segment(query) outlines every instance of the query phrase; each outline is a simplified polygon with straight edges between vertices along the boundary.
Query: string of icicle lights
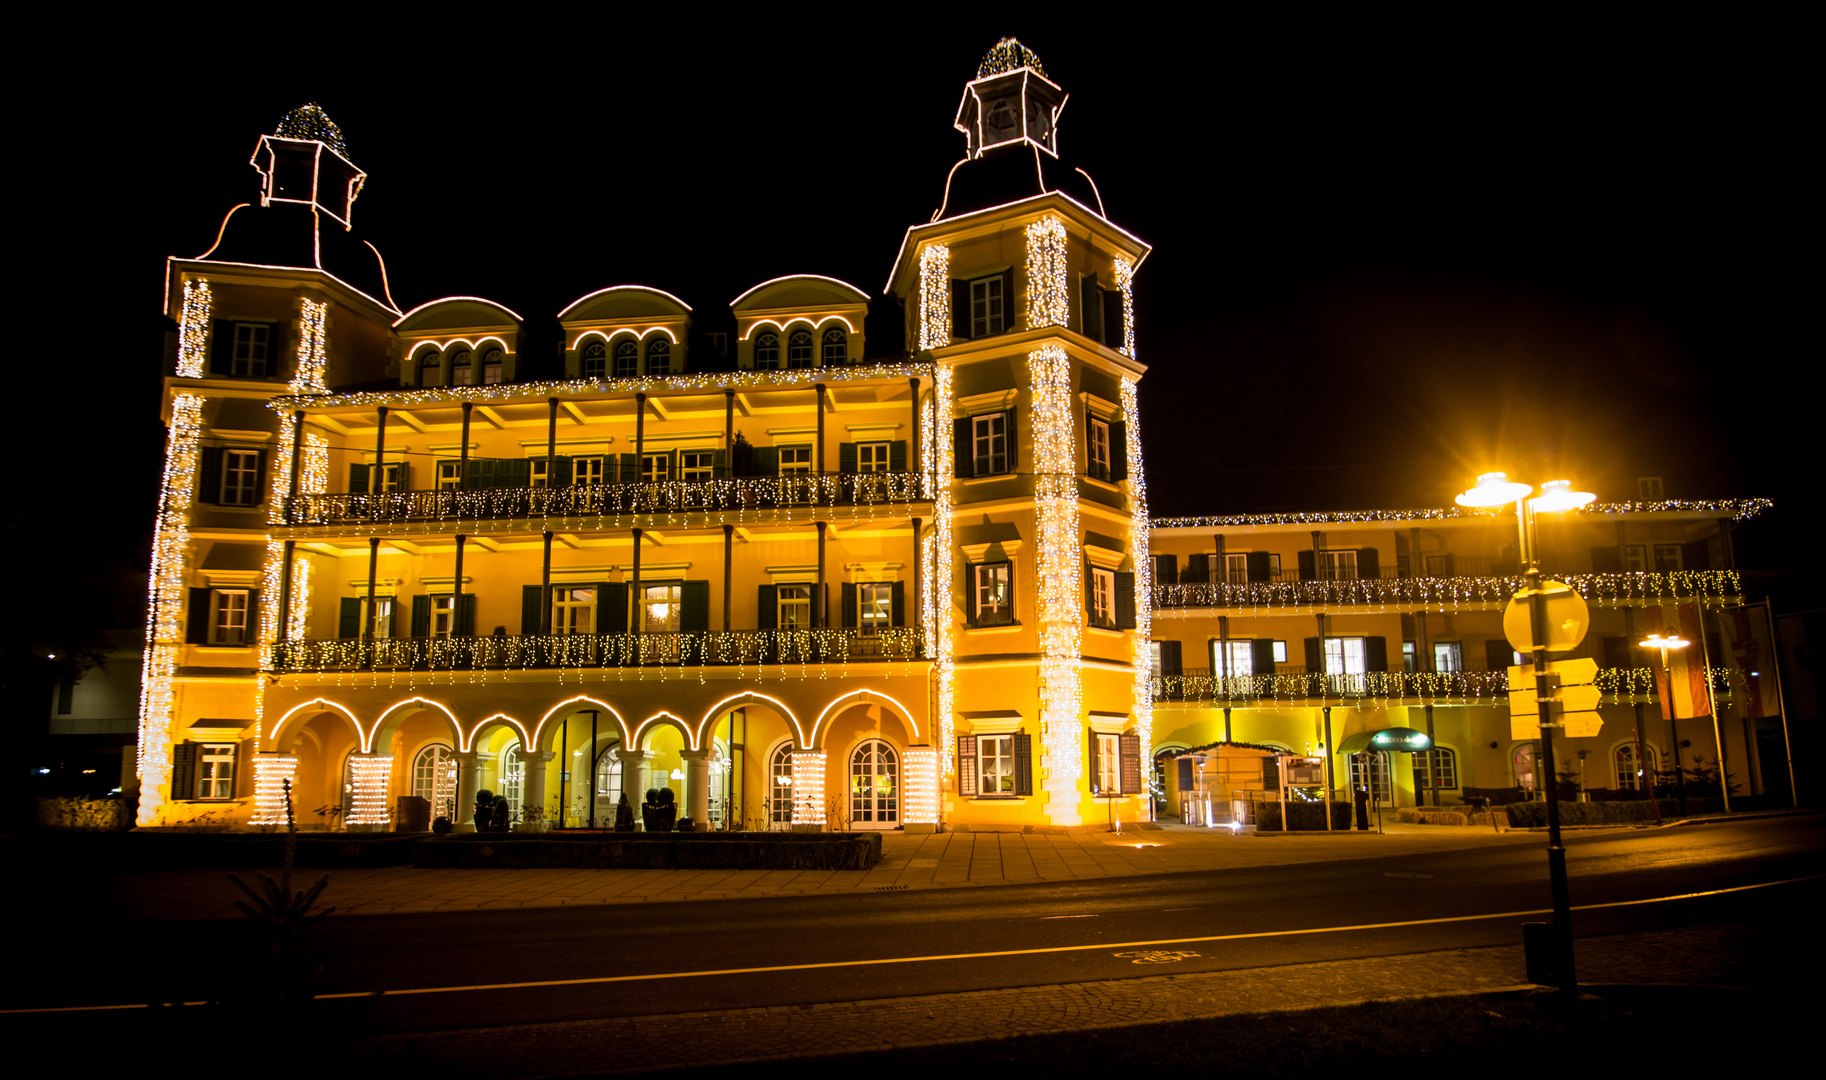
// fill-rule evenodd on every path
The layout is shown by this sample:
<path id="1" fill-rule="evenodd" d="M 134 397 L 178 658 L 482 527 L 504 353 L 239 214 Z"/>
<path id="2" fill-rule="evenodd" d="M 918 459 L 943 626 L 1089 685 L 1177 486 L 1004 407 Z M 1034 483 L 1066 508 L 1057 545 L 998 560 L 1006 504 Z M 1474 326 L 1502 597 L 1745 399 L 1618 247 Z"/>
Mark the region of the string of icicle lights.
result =
<path id="1" fill-rule="evenodd" d="M 1427 577 L 1235 583 L 1194 582 L 1155 586 L 1151 592 L 1157 609 L 1376 605 L 1404 608 L 1506 603 L 1527 584 L 1524 576 L 1435 578 Z M 1602 607 L 1649 607 L 1678 601 L 1697 602 L 1714 611 L 1741 602 L 1741 578 L 1735 570 L 1695 570 L 1658 572 L 1609 572 L 1558 576 L 1590 604 Z"/>
<path id="2" fill-rule="evenodd" d="M 148 620 L 136 754 L 141 788 L 137 823 L 146 826 L 157 820 L 166 796 L 160 790 L 170 782 L 173 687 L 177 656 L 183 640 L 183 604 L 186 597 L 189 511 L 196 491 L 203 397 L 180 392 L 174 396 L 149 579 L 150 616 Z"/>
<path id="3" fill-rule="evenodd" d="M 1448 520 L 1497 516 L 1512 512 L 1512 508 L 1490 509 L 1446 507 L 1410 509 L 1222 515 L 1153 519 L 1152 528 L 1213 528 L 1270 525 L 1310 525 Z M 1766 498 L 1723 498 L 1719 499 L 1640 501 L 1590 504 L 1567 513 L 1598 516 L 1671 512 L 1699 513 L 1729 516 L 1738 521 L 1746 520 L 1774 506 L 1774 500 Z"/>
<path id="4" fill-rule="evenodd" d="M 1080 662 L 1084 619 L 1083 545 L 1078 512 L 1078 457 L 1070 359 L 1061 347 L 1049 346 L 1028 353 L 1033 416 L 1034 488 L 1037 540 L 1037 585 L 1040 646 L 1040 726 L 1042 762 L 1049 788 L 1080 780 L 1083 766 L 1083 712 Z"/>
<path id="5" fill-rule="evenodd" d="M 1507 705 L 1509 689 L 1506 671 L 1422 672 L 1380 672 L 1324 675 L 1299 672 L 1213 676 L 1206 668 L 1152 677 L 1150 696 L 1155 703 L 1192 702 L 1293 702 L 1319 700 L 1385 699 L 1392 701 L 1420 699 L 1459 704 Z M 1654 669 L 1648 667 L 1600 669 L 1594 682 L 1609 704 L 1656 701 Z M 1748 686 L 1742 669 L 1717 667 L 1705 669 L 1714 690 L 1729 693 L 1733 687 Z"/>
<path id="6" fill-rule="evenodd" d="M 1138 385 L 1134 379 L 1123 378 L 1120 389 L 1121 407 L 1124 414 L 1130 523 L 1129 543 L 1136 580 L 1136 628 L 1130 636 L 1133 644 L 1134 692 L 1131 715 L 1143 747 L 1152 747 L 1152 695 L 1151 691 L 1152 637 L 1152 562 L 1150 555 L 1146 484 L 1139 427 Z"/>
<path id="7" fill-rule="evenodd" d="M 272 398 L 268 407 L 281 411 L 303 408 L 370 406 L 406 406 L 492 402 L 513 400 L 542 401 L 553 397 L 602 396 L 665 391 L 694 392 L 752 389 L 810 388 L 813 383 L 858 382 L 893 378 L 932 377 L 933 364 L 907 362 L 903 363 L 783 370 L 746 370 L 616 379 L 594 379 L 488 384 L 477 386 L 441 387 L 351 393 L 332 395 L 289 395 Z"/>

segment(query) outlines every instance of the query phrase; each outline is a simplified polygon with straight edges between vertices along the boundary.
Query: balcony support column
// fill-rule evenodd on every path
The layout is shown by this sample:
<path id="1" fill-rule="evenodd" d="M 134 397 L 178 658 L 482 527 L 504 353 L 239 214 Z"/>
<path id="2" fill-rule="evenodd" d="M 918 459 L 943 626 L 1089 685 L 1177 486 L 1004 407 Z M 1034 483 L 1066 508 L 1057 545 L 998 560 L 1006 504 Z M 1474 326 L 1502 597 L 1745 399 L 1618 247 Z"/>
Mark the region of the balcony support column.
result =
<path id="1" fill-rule="evenodd" d="M 275 640 L 282 642 L 287 640 L 292 602 L 293 578 L 293 563 L 295 547 L 295 541 L 287 539 L 282 545 L 282 557 L 279 604 Z"/>
<path id="2" fill-rule="evenodd" d="M 524 770 L 523 783 L 522 822 L 516 831 L 541 832 L 547 829 L 546 783 L 549 764 L 557 756 L 553 750 L 525 752 L 521 756 Z"/>
<path id="3" fill-rule="evenodd" d="M 539 632 L 548 636 L 551 632 L 552 603 L 551 584 L 551 557 L 553 534 L 549 529 L 542 533 L 542 570 L 539 627 Z"/>
<path id="4" fill-rule="evenodd" d="M 550 488 L 555 480 L 555 448 L 557 419 L 560 402 L 557 397 L 548 398 L 548 432 L 546 466 L 546 486 Z"/>
<path id="5" fill-rule="evenodd" d="M 451 632 L 452 636 L 458 636 L 461 605 L 460 601 L 463 591 L 466 538 L 465 534 L 457 534 L 455 538 L 455 549 L 453 573 L 453 599 Z"/>
<path id="6" fill-rule="evenodd" d="M 911 544 L 912 586 L 911 607 L 907 614 L 908 626 L 917 627 L 922 625 L 921 620 L 924 574 L 921 539 L 921 519 L 915 516 L 911 521 Z"/>
<path id="7" fill-rule="evenodd" d="M 821 382 L 814 385 L 816 396 L 816 436 L 815 467 L 820 478 L 825 474 L 825 412 L 827 392 L 827 386 Z"/>
<path id="8" fill-rule="evenodd" d="M 709 831 L 709 758 L 712 751 L 707 748 L 699 750 L 682 750 L 681 755 L 684 762 L 686 778 L 685 810 L 698 831 Z"/>
<path id="9" fill-rule="evenodd" d="M 1229 579 L 1228 574 L 1224 538 L 1223 533 L 1215 533 L 1214 538 L 1214 549 L 1213 562 L 1208 572 L 1209 581 L 1213 583 L 1228 583 Z M 1245 569 L 1244 579 L 1246 584 L 1248 575 Z"/>
<path id="10" fill-rule="evenodd" d="M 623 478 L 623 483 L 638 481 L 644 477 L 644 424 L 647 396 L 643 391 L 635 395 L 636 409 L 635 456 L 634 469 L 634 477 Z"/>
<path id="11" fill-rule="evenodd" d="M 380 541 L 378 537 L 369 537 L 370 548 L 366 597 L 366 607 L 363 614 L 364 622 L 361 635 L 362 640 L 369 642 L 374 640 L 377 620 L 375 604 L 376 600 L 376 583 L 378 564 L 378 552 Z"/>
<path id="12" fill-rule="evenodd" d="M 639 636 L 641 632 L 644 612 L 641 593 L 641 567 L 642 530 L 635 527 L 632 531 L 632 555 L 629 605 L 631 620 L 631 632 L 635 637 L 636 663 L 640 662 L 639 649 Z M 620 628 L 615 628 L 610 632 L 620 632 Z"/>
<path id="13" fill-rule="evenodd" d="M 733 525 L 725 523 L 722 527 L 723 535 L 722 627 L 726 634 L 732 630 L 731 616 L 732 588 Z"/>
<path id="14" fill-rule="evenodd" d="M 279 519 L 288 523 L 294 520 L 296 499 L 299 493 L 302 461 L 304 456 L 303 423 L 304 413 L 302 409 L 293 411 L 291 427 L 292 450 L 289 471 L 287 492 L 284 507 Z"/>
<path id="15" fill-rule="evenodd" d="M 458 764 L 458 798 L 456 816 L 452 826 L 452 833 L 469 833 L 477 831 L 474 821 L 477 795 L 480 789 L 480 754 L 474 750 L 466 752 L 458 752 L 453 755 Z"/>
<path id="16" fill-rule="evenodd" d="M 732 477 L 734 473 L 733 450 L 733 419 L 735 407 L 735 390 L 731 388 L 725 388 L 725 426 L 724 439 L 725 461 L 725 476 Z"/>
<path id="17" fill-rule="evenodd" d="M 817 536 L 817 584 L 815 601 L 812 613 L 812 620 L 814 628 L 823 628 L 827 626 L 828 590 L 826 583 L 826 542 L 828 522 L 818 520 L 816 524 Z"/>
<path id="18" fill-rule="evenodd" d="M 384 474 L 385 434 L 386 422 L 389 410 L 385 405 L 377 408 L 376 454 L 374 467 L 369 477 L 369 493 L 385 492 Z"/>
<path id="19" fill-rule="evenodd" d="M 916 474 L 920 471 L 918 465 L 920 461 L 920 392 L 921 382 L 917 376 L 908 379 L 910 390 L 910 424 L 908 466 L 908 471 Z M 918 546 L 918 528 L 915 524 L 915 550 Z"/>
<path id="20" fill-rule="evenodd" d="M 459 454 L 459 470 L 457 487 L 459 491 L 466 485 L 468 472 L 467 467 L 469 459 L 473 402 L 463 401 L 461 407 L 461 432 Z"/>

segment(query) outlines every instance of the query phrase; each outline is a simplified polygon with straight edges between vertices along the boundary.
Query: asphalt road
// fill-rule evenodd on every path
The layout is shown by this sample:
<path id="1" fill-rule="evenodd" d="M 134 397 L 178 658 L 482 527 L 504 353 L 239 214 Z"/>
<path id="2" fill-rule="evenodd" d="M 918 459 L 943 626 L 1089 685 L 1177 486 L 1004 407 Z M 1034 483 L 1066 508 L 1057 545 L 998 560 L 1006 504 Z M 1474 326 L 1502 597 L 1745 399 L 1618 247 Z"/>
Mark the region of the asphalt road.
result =
<path id="1" fill-rule="evenodd" d="M 1550 907 L 1543 836 L 1540 846 L 1482 848 L 1429 855 L 1069 883 L 691 903 L 332 918 L 312 930 L 324 966 L 322 993 L 386 994 L 361 1010 L 368 1031 L 417 1030 L 859 999 L 1159 974 L 1116 954 L 1144 949 L 1183 952 L 1173 972 L 1242 968 L 1514 943 L 1527 913 Z M 1574 919 L 1578 936 L 1773 917 L 1790 910 L 1815 909 L 1826 892 L 1822 880 L 1671 902 L 1626 902 L 1826 875 L 1826 817 L 1811 815 L 1704 824 L 1664 830 L 1567 834 L 1572 904 Z M 223 924 L 160 923 L 124 926 L 122 940 L 142 942 L 139 958 L 106 985 L 73 986 L 14 981 L 0 996 L 6 1007 L 188 999 L 206 994 L 209 966 L 181 962 L 199 946 L 232 947 Z"/>

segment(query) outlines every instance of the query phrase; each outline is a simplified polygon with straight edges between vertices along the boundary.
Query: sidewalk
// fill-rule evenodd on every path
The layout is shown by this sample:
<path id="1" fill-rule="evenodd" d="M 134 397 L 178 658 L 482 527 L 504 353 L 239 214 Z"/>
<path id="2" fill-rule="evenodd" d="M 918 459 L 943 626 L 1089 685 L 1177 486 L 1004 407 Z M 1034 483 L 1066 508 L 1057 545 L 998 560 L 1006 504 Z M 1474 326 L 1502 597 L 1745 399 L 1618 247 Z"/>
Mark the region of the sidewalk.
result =
<path id="1" fill-rule="evenodd" d="M 1310 833 L 1247 835 L 1171 824 L 1142 830 L 1056 834 L 949 832 L 930 835 L 884 834 L 883 860 L 869 871 L 597 870 L 423 870 L 409 867 L 334 870 L 323 902 L 335 906 L 335 916 L 459 911 L 815 895 L 1048 882 L 1205 871 L 1420 854 L 1504 845 L 1540 845 L 1541 838 L 1525 832 L 1496 832 L 1484 826 L 1426 826 L 1386 822 L 1384 833 Z M 130 888 L 113 889 L 120 917 L 136 919 L 236 919 L 234 900 L 241 897 L 222 870 L 133 872 Z M 316 871 L 300 871 L 303 881 L 315 880 Z"/>

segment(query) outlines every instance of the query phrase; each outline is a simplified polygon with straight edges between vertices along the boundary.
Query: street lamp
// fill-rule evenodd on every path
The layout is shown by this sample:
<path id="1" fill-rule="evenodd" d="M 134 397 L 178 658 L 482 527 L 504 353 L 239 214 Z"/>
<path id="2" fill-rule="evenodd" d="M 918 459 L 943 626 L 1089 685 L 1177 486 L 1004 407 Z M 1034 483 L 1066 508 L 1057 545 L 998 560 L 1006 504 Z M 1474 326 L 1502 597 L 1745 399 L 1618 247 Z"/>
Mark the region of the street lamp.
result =
<path id="1" fill-rule="evenodd" d="M 1593 493 L 1572 491 L 1570 480 L 1544 482 L 1541 495 L 1533 497 L 1533 485 L 1508 480 L 1507 474 L 1495 472 L 1479 475 L 1475 485 L 1455 498 L 1460 506 L 1492 509 L 1515 503 L 1520 557 L 1527 586 L 1516 598 L 1528 597 L 1533 667 L 1536 682 L 1541 753 L 1547 764 L 1546 802 L 1549 831 L 1548 857 L 1553 908 L 1551 943 L 1544 967 L 1555 975 L 1562 990 L 1576 990 L 1571 937 L 1570 903 L 1564 850 L 1560 828 L 1552 700 L 1557 681 L 1547 675 L 1549 626 L 1548 603 L 1536 550 L 1535 513 L 1560 512 L 1584 506 L 1597 498 Z"/>
<path id="2" fill-rule="evenodd" d="M 1666 681 L 1666 692 L 1663 699 L 1668 719 L 1672 728 L 1674 769 L 1681 814 L 1686 812 L 1684 781 L 1681 769 L 1679 735 L 1670 663 L 1670 653 L 1689 646 L 1691 642 L 1674 633 L 1665 635 L 1654 631 L 1646 640 L 1639 642 L 1639 647 L 1658 650 Z M 1638 765 L 1642 765 L 1645 761 L 1641 746 L 1641 737 L 1638 731 Z M 1657 823 L 1660 819 L 1658 801 L 1654 800 L 1651 786 L 1651 801 L 1655 801 Z"/>

